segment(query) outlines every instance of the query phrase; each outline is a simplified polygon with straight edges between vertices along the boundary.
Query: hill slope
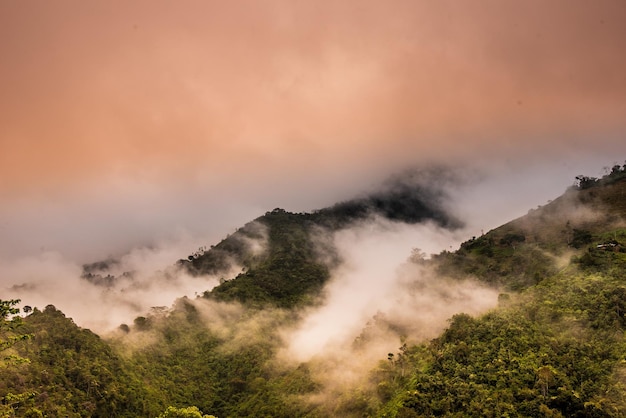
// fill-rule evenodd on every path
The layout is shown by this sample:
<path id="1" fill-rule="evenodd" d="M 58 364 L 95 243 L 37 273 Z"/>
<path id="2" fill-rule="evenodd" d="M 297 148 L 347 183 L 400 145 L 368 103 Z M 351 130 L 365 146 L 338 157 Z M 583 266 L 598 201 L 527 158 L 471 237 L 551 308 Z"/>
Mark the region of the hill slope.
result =
<path id="1" fill-rule="evenodd" d="M 183 408 L 194 405 L 201 410 L 221 417 L 248 416 L 294 417 L 353 416 L 598 416 L 617 417 L 626 415 L 626 251 L 626 170 L 620 169 L 600 180 L 588 179 L 545 206 L 462 244 L 458 251 L 441 253 L 430 260 L 415 260 L 424 271 L 434 271 L 434 277 L 452 283 L 470 277 L 501 289 L 499 307 L 477 318 L 461 313 L 451 318 L 448 328 L 432 341 L 419 342 L 399 337 L 398 352 L 381 354 L 379 363 L 352 383 L 330 384 L 316 371 L 342 367 L 338 359 L 323 357 L 306 362 L 284 361 L 281 356 L 286 331 L 299 326 L 306 308 L 318 302 L 331 268 L 340 262 L 328 240 L 319 245 L 318 229 L 337 230 L 370 211 L 346 210 L 345 204 L 311 214 L 294 214 L 275 209 L 245 226 L 214 247 L 179 263 L 196 274 L 218 273 L 234 262 L 244 266 L 244 272 L 195 300 L 181 299 L 168 310 L 154 310 L 105 339 L 79 327 L 52 306 L 25 317 L 21 329 L 0 328 L 0 343 L 27 333 L 35 336 L 4 351 L 30 359 L 30 364 L 3 364 L 0 370 L 2 408 L 6 416 L 158 416 L 169 406 Z M 367 337 L 355 342 L 351 355 L 356 358 Z M 404 329 L 388 320 L 384 325 L 392 331 Z M 439 219 L 428 213 L 423 219 Z"/>
<path id="2" fill-rule="evenodd" d="M 612 174 L 585 187 L 573 188 L 547 205 L 463 244 L 457 252 L 441 254 L 433 261 L 441 273 L 457 276 L 469 274 L 481 280 L 521 292 L 501 294 L 499 308 L 477 319 L 461 313 L 453 317 L 447 330 L 429 344 L 405 348 L 400 354 L 413 371 L 400 373 L 398 363 L 385 365 L 393 377 L 380 379 L 379 385 L 390 386 L 388 401 L 382 408 L 386 416 L 573 416 L 625 416 L 626 407 L 626 247 L 626 170 L 614 170 Z"/>
<path id="3" fill-rule="evenodd" d="M 445 252 L 436 256 L 440 273 L 457 277 L 467 275 L 475 276 L 480 280 L 512 290 L 518 290 L 537 284 L 544 278 L 553 274 L 569 260 L 569 256 L 576 253 L 586 262 L 600 259 L 599 254 L 609 253 L 595 251 L 612 240 L 621 239 L 620 247 L 610 247 L 618 250 L 626 245 L 624 230 L 626 215 L 626 177 L 623 171 L 618 171 L 584 188 L 572 187 L 561 196 L 542 207 L 530 210 L 528 214 L 505 224 L 479 237 L 475 237 L 463 243 L 457 252 Z M 587 253 L 581 254 L 579 249 L 587 249 L 592 242 L 596 245 Z M 614 263 L 621 263 L 619 257 L 611 257 Z"/>
<path id="4" fill-rule="evenodd" d="M 420 175 L 428 179 L 439 172 L 431 171 L 424 173 L 409 173 L 405 176 L 392 179 L 382 190 L 359 198 L 339 203 L 331 207 L 311 213 L 291 213 L 281 209 L 275 209 L 256 219 L 208 250 L 179 261 L 179 264 L 194 274 L 218 274 L 228 270 L 233 263 L 243 266 L 244 271 L 234 279 L 224 282 L 209 292 L 205 292 L 205 297 L 225 301 L 237 301 L 249 304 L 267 304 L 283 307 L 293 307 L 313 303 L 329 277 L 329 270 L 340 261 L 328 237 L 331 233 L 373 216 L 410 224 L 431 220 L 444 228 L 452 229 L 460 227 L 461 223 L 445 209 L 446 193 L 437 186 L 426 184 Z"/>

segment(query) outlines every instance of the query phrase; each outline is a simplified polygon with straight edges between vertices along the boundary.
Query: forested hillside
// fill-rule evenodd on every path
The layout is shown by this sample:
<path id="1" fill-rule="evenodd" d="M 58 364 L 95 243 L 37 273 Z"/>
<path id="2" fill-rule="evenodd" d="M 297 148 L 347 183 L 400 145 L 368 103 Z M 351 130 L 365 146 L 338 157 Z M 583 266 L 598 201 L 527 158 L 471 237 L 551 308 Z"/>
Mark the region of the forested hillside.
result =
<path id="1" fill-rule="evenodd" d="M 218 417 L 437 416 L 472 417 L 507 416 L 622 417 L 626 411 L 626 167 L 617 166 L 601 180 L 580 176 L 577 184 L 555 200 L 481 236 L 471 238 L 454 251 L 446 251 L 429 259 L 412 258 L 410 263 L 435 282 L 445 282 L 449 289 L 468 280 L 499 292 L 498 306 L 477 317 L 462 312 L 451 317 L 445 330 L 434 339 L 421 340 L 404 326 L 381 314 L 366 325 L 344 358 L 332 352 L 303 361 L 284 355 L 288 335 L 300 325 L 307 310 L 324 303 L 329 278 L 342 261 L 328 235 L 374 213 L 400 222 L 431 220 L 449 229 L 460 225 L 440 207 L 443 196 L 425 193 L 423 189 L 391 188 L 392 193 L 367 197 L 309 214 L 295 214 L 279 209 L 266 213 L 216 245 L 179 261 L 178 265 L 196 275 L 221 273 L 234 264 L 242 265 L 242 273 L 195 298 L 181 298 L 170 308 L 156 308 L 106 336 L 79 327 L 54 306 L 18 311 L 19 301 L 4 301 L 0 337 L 0 416 L 137 417 L 196 417 L 210 414 Z M 397 341 L 395 352 L 381 352 L 367 370 L 341 382 L 323 378 L 347 361 L 357 361 L 368 344 L 375 348 L 376 333 L 382 328 Z"/>
<path id="2" fill-rule="evenodd" d="M 411 347 L 400 353 L 403 365 L 408 364 L 412 369 L 410 373 L 403 370 L 383 410 L 391 416 L 585 416 L 625 416 L 626 410 L 626 260 L 626 167 L 615 166 L 610 174 L 599 180 L 580 176 L 579 184 L 554 201 L 488 233 L 464 243 L 457 252 L 439 254 L 433 261 L 441 273 L 459 276 L 468 274 L 503 287 L 499 308 L 477 319 L 461 313 L 453 317 L 447 330 L 429 344 Z M 397 359 L 390 366 L 398 376 Z"/>
<path id="3" fill-rule="evenodd" d="M 290 308 L 313 303 L 329 277 L 329 270 L 341 263 L 328 234 L 374 216 L 410 224 L 431 221 L 444 228 L 453 229 L 460 227 L 461 223 L 443 207 L 448 196 L 438 185 L 425 182 L 444 175 L 437 170 L 431 170 L 407 173 L 405 177 L 393 178 L 379 191 L 310 213 L 291 213 L 279 208 L 267 213 L 241 228 L 215 246 L 192 255 L 178 263 L 194 274 L 218 274 L 228 270 L 232 263 L 243 265 L 244 271 L 233 280 L 227 281 L 206 293 L 203 297 L 225 301 L 237 301 L 256 306 L 266 305 Z"/>

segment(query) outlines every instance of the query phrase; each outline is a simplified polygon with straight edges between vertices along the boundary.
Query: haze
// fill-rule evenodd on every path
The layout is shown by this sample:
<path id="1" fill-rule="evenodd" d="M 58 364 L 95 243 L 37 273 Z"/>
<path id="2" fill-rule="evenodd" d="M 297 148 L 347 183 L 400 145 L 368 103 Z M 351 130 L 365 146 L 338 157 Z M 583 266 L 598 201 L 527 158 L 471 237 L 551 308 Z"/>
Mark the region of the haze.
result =
<path id="1" fill-rule="evenodd" d="M 214 244 L 235 228 L 277 206 L 294 211 L 318 209 L 376 186 L 389 175 L 408 167 L 436 164 L 460 166 L 472 173 L 474 181 L 458 192 L 456 205 L 470 223 L 469 235 L 489 229 L 559 195 L 580 174 L 599 175 L 602 167 L 623 162 L 626 154 L 626 5 L 621 1 L 393 1 L 295 2 L 133 1 L 40 1 L 0 2 L 0 260 L 15 267 L 32 256 L 41 260 L 51 252 L 72 263 L 89 262 L 186 237 L 188 244 L 177 257 L 184 257 L 201 245 Z M 13 283 L 7 276 L 0 278 L 7 286 Z"/>

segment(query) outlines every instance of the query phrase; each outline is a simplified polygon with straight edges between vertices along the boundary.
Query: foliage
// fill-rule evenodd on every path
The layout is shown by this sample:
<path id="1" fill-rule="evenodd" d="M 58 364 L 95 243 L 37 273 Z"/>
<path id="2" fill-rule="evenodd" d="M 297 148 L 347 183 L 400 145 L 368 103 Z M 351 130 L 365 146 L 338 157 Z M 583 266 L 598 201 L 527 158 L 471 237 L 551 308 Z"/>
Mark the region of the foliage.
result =
<path id="1" fill-rule="evenodd" d="M 205 415 L 196 407 L 178 408 L 170 406 L 157 418 L 216 418 L 212 415 Z"/>
<path id="2" fill-rule="evenodd" d="M 156 397 L 149 412 L 153 417 L 169 405 L 193 404 L 203 411 L 208 411 L 217 416 L 258 416 L 289 417 L 302 415 L 300 411 L 301 405 L 293 400 L 299 395 L 317 389 L 305 369 L 280 369 L 272 362 L 282 341 L 275 330 L 286 323 L 279 311 L 271 314 L 255 309 L 244 309 L 232 315 L 225 325 L 215 326 L 198 311 L 197 304 L 203 305 L 206 301 L 201 300 L 194 302 L 187 299 L 180 299 L 167 316 L 150 318 L 150 329 L 133 329 L 115 344 L 124 345 L 127 338 L 140 338 L 145 333 L 149 342 L 129 354 L 126 359 L 141 380 Z"/>
<path id="3" fill-rule="evenodd" d="M 411 224 L 431 220 L 443 227 L 454 228 L 461 226 L 461 222 L 445 210 L 443 203 L 447 198 L 445 191 L 438 184 L 447 181 L 445 173 L 434 170 L 430 173 L 414 173 L 405 179 L 399 178 L 394 179 L 380 191 L 358 198 L 338 203 L 331 207 L 320 210 L 313 214 L 314 221 L 324 226 L 336 229 L 372 215 L 378 215 L 390 220 L 399 221 Z M 425 175 L 431 177 L 432 183 L 428 184 L 413 178 L 416 174 Z"/>
<path id="4" fill-rule="evenodd" d="M 592 242 L 592 235 L 589 231 L 577 229 L 573 228 L 573 237 L 570 243 L 570 245 L 574 248 L 578 249 Z"/>
<path id="5" fill-rule="evenodd" d="M 22 318 L 18 315 L 21 309 L 14 307 L 20 302 L 19 298 L 9 300 L 0 300 L 0 351 L 4 356 L 0 361 L 0 368 L 8 370 L 12 370 L 13 366 L 21 364 L 28 363 L 28 359 L 11 353 L 12 347 L 20 341 L 27 340 L 31 335 L 17 333 L 18 329 L 22 324 Z M 9 417 L 13 415 L 15 410 L 34 396 L 35 393 L 31 391 L 26 391 L 16 394 L 12 390 L 1 394 L 0 417 Z"/>
<path id="6" fill-rule="evenodd" d="M 104 417 L 117 416 L 121 417 L 146 416 L 143 404 L 148 397 L 140 382 L 135 378 L 122 361 L 112 350 L 110 346 L 89 330 L 82 330 L 50 304 L 43 312 L 36 310 L 24 320 L 20 331 L 25 335 L 34 334 L 33 338 L 15 345 L 18 354 L 28 357 L 29 363 L 19 368 L 4 370 L 0 384 L 0 396 L 4 396 L 5 404 L 12 393 L 25 393 L 29 396 L 22 397 L 14 408 L 20 415 L 34 414 L 38 411 L 47 416 L 91 417 Z"/>
<path id="7" fill-rule="evenodd" d="M 443 202 L 447 197 L 442 189 L 416 180 L 416 172 L 406 178 L 393 179 L 383 191 L 347 201 L 312 213 L 293 213 L 277 208 L 243 227 L 207 251 L 202 249 L 179 263 L 194 274 L 219 274 L 227 270 L 233 262 L 243 266 L 245 271 L 232 280 L 225 281 L 204 295 L 208 298 L 230 301 L 237 301 L 257 306 L 271 305 L 290 308 L 314 303 L 328 277 L 329 260 L 337 262 L 337 256 L 330 244 L 325 247 L 326 264 L 320 261 L 319 244 L 315 239 L 316 232 L 321 228 L 332 231 L 343 228 L 354 222 L 375 214 L 391 220 L 413 223 L 430 220 L 446 228 L 460 227 L 460 222 L 443 209 Z M 264 236 L 259 230 L 259 224 L 267 228 L 267 249 L 263 255 L 254 255 L 245 244 L 251 239 L 261 240 Z M 432 170 L 428 173 L 422 173 L 437 183 L 445 181 L 443 172 Z"/>
<path id="8" fill-rule="evenodd" d="M 626 178 L 626 163 L 622 166 L 617 164 L 613 165 L 610 169 L 606 168 L 606 174 L 600 179 L 583 175 L 576 176 L 576 181 L 575 185 L 578 189 L 582 190 L 600 186 L 604 186 L 615 182 L 620 181 Z"/>
<path id="9" fill-rule="evenodd" d="M 603 189 L 585 190 L 549 205 L 480 237 L 469 240 L 455 253 L 445 252 L 433 258 L 441 273 L 453 277 L 474 276 L 480 280 L 504 286 L 510 290 L 526 290 L 501 297 L 500 308 L 476 319 L 461 313 L 451 319 L 449 328 L 438 338 L 427 344 L 407 349 L 413 374 L 397 388 L 399 370 L 387 376 L 380 374 L 379 387 L 385 388 L 381 413 L 386 416 L 623 416 L 626 412 L 626 382 L 624 368 L 626 313 L 626 255 L 623 249 L 626 236 L 624 229 L 611 229 L 612 217 L 605 217 L 603 221 L 581 223 L 567 222 L 564 235 L 554 227 L 566 212 L 563 205 L 580 202 L 587 206 L 624 216 L 623 194 L 624 184 L 613 169 L 612 181 L 602 180 Z M 578 249 L 568 267 L 557 270 L 552 259 L 563 253 L 566 248 Z M 395 383 L 396 390 L 388 390 Z"/>
<path id="10" fill-rule="evenodd" d="M 254 256 L 246 244 L 246 239 L 255 239 L 259 240 L 263 238 L 253 222 L 246 225 L 214 246 L 207 250 L 206 247 L 202 247 L 192 255 L 188 256 L 186 260 L 179 260 L 178 264 L 186 268 L 191 273 L 196 275 L 205 274 L 218 275 L 228 271 L 232 263 L 248 265 L 254 262 Z"/>
<path id="11" fill-rule="evenodd" d="M 293 214 L 280 209 L 276 209 L 255 221 L 267 227 L 268 231 L 267 253 L 252 263 L 245 264 L 246 270 L 234 279 L 223 283 L 209 292 L 205 292 L 205 297 L 225 301 L 237 301 L 256 306 L 272 305 L 282 307 L 292 307 L 310 303 L 321 290 L 329 275 L 328 266 L 320 261 L 312 237 L 314 225 L 308 220 L 309 216 L 304 214 Z"/>
<path id="12" fill-rule="evenodd" d="M 584 249 L 587 251 L 573 257 L 572 261 L 578 265 L 582 269 L 590 273 L 601 271 L 608 271 L 615 275 L 619 275 L 626 270 L 626 229 L 621 228 L 591 236 Z"/>
<path id="13" fill-rule="evenodd" d="M 573 270 L 545 280 L 542 284 L 522 294 L 517 302 L 475 319 L 463 314 L 453 316 L 448 330 L 426 347 L 427 353 L 422 360 L 428 365 L 416 371 L 400 395 L 401 403 L 395 412 L 400 416 L 410 410 L 421 416 L 541 416 L 547 412 L 558 416 L 620 416 L 624 411 L 624 386 L 615 386 L 615 366 L 623 361 L 626 348 L 624 333 L 625 328 L 620 297 L 626 289 L 621 280 L 610 276 L 597 276 L 592 279 Z"/>
<path id="14" fill-rule="evenodd" d="M 494 286 L 503 286 L 511 290 L 520 290 L 539 283 L 542 279 L 554 273 L 555 267 L 552 258 L 540 248 L 532 243 L 526 242 L 524 234 L 517 232 L 507 232 L 500 238 L 501 231 L 497 231 L 468 241 L 462 244 L 459 250 L 453 253 L 449 252 L 444 252 L 433 257 L 439 273 L 445 276 L 460 278 L 471 276 Z"/>
<path id="15" fill-rule="evenodd" d="M 22 318 L 18 315 L 21 309 L 14 307 L 21 302 L 18 298 L 11 300 L 0 300 L 0 351 L 4 356 L 0 361 L 0 370 L 4 369 L 4 373 L 8 373 L 19 370 L 18 366 L 30 362 L 27 358 L 15 354 L 13 348 L 18 342 L 26 340 L 32 337 L 30 334 L 19 334 L 19 329 L 22 324 Z M 30 390 L 25 390 L 20 393 L 14 393 L 17 388 L 12 388 L 0 394 L 0 417 L 9 417 L 13 415 L 16 410 L 34 396 L 36 393 Z"/>
<path id="16" fill-rule="evenodd" d="M 31 335 L 18 333 L 18 329 L 22 324 L 22 318 L 18 315 L 21 309 L 14 307 L 21 302 L 18 298 L 11 300 L 0 300 L 0 353 L 4 353 L 10 350 L 17 342 L 25 340 L 31 337 Z M 25 362 L 26 360 L 18 356 L 12 354 L 6 357 L 5 357 L 0 360 L 0 366 L 6 366 L 15 363 Z"/>
<path id="17" fill-rule="evenodd" d="M 196 300 L 180 299 L 166 312 L 147 312 L 106 339 L 78 326 L 52 305 L 21 318 L 15 301 L 0 301 L 0 350 L 7 357 L 0 368 L 0 416 L 137 417 L 207 417 L 201 410 L 223 417 L 248 416 L 270 417 L 375 416 L 521 417 L 525 416 L 618 417 L 626 414 L 626 230 L 613 222 L 626 217 L 624 169 L 615 167 L 605 178 L 568 191 L 565 195 L 519 219 L 464 242 L 457 252 L 444 252 L 427 261 L 416 252 L 413 261 L 434 266 L 441 275 L 458 279 L 469 276 L 502 289 L 499 307 L 478 318 L 462 313 L 451 318 L 447 329 L 434 340 L 415 345 L 401 339 L 396 352 L 385 354 L 363 382 L 349 389 L 337 389 L 330 405 L 318 401 L 323 389 L 307 363 L 281 364 L 276 357 L 284 343 L 279 329 L 296 326 L 301 317 L 298 308 L 317 302 L 337 255 L 331 244 L 316 241 L 318 228 L 340 228 L 377 206 L 376 199 L 338 206 L 311 214 L 293 214 L 277 208 L 252 222 L 210 249 L 203 248 L 179 263 L 194 274 L 220 274 L 234 262 L 243 266 L 245 271 Z M 571 208 L 592 209 L 607 216 L 586 219 L 572 215 Z M 383 202 L 377 208 L 405 216 L 405 209 Z M 214 317 L 204 311 L 212 306 L 230 313 Z M 264 243 L 264 252 L 251 250 L 249 240 Z"/>

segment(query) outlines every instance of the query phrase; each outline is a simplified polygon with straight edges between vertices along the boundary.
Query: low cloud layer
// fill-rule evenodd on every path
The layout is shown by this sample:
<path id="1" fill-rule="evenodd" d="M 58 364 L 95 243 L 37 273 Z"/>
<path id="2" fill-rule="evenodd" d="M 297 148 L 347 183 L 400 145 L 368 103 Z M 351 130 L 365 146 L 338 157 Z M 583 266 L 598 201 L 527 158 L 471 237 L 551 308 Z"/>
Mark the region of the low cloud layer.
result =
<path id="1" fill-rule="evenodd" d="M 372 221 L 365 221 L 354 227 L 337 233 L 334 239 L 334 244 L 343 262 L 332 274 L 331 280 L 325 290 L 327 297 L 322 308 L 315 308 L 307 314 L 300 328 L 289 337 L 291 351 L 297 359 L 304 361 L 324 352 L 327 347 L 353 340 L 362 329 L 365 323 L 379 311 L 388 309 L 399 295 L 399 269 L 407 259 L 414 247 L 422 246 L 422 250 L 434 254 L 455 244 L 454 234 L 430 224 L 420 224 L 411 226 L 382 219 L 377 219 Z"/>
<path id="2" fill-rule="evenodd" d="M 549 200 L 578 174 L 596 175 L 602 166 L 623 160 L 626 113 L 625 5 L 620 0 L 532 2 L 480 1 L 476 4 L 400 0 L 389 3 L 362 1 L 300 3 L 289 1 L 226 3 L 191 1 L 182 6 L 159 0 L 117 4 L 96 0 L 87 5 L 36 1 L 0 3 L 0 38 L 4 40 L 0 63 L 0 78 L 5 86 L 0 99 L 0 258 L 31 256 L 53 250 L 81 263 L 125 253 L 139 246 L 148 246 L 181 230 L 212 243 L 263 212 L 279 206 L 295 212 L 322 208 L 360 192 L 396 171 L 433 162 L 485 168 L 494 176 L 508 178 L 508 187 L 536 183 Z M 512 198 L 531 198 L 537 190 L 516 190 Z M 538 175 L 540 171 L 552 173 L 548 181 Z M 510 208 L 496 208 L 503 217 Z M 487 200 L 501 197 L 493 190 Z"/>
<path id="3" fill-rule="evenodd" d="M 439 276 L 423 261 L 430 255 L 456 246 L 463 232 L 444 229 L 431 222 L 409 225 L 380 218 L 371 218 L 334 234 L 333 241 L 343 263 L 334 270 L 330 281 L 325 289 L 326 298 L 321 306 L 311 308 L 302 313 L 302 320 L 295 326 L 284 330 L 282 335 L 286 345 L 278 356 L 279 361 L 285 361 L 290 364 L 306 361 L 315 381 L 321 384 L 321 390 L 304 400 L 331 412 L 338 404 L 340 395 L 355 390 L 368 390 L 368 378 L 379 362 L 385 359 L 388 353 L 396 353 L 403 342 L 414 343 L 424 342 L 440 334 L 454 314 L 464 312 L 475 316 L 496 307 L 499 291 L 472 280 L 453 280 Z"/>
<path id="4" fill-rule="evenodd" d="M 59 252 L 44 252 L 37 256 L 20 258 L 3 262 L 0 266 L 3 298 L 20 298 L 23 304 L 41 309 L 50 304 L 54 305 L 81 326 L 103 334 L 124 323 L 131 323 L 135 317 L 145 314 L 155 307 L 169 308 L 177 298 L 185 296 L 194 297 L 218 284 L 220 278 L 232 278 L 242 269 L 234 264 L 229 272 L 223 272 L 220 277 L 202 276 L 193 276 L 175 264 L 176 260 L 197 250 L 195 242 L 187 237 L 182 237 L 176 241 L 162 241 L 158 246 L 136 248 L 118 259 L 105 260 L 98 269 L 94 264 L 89 270 L 91 277 L 85 277 L 86 271 L 83 266 L 65 258 Z"/>
<path id="5" fill-rule="evenodd" d="M 144 0 L 117 4 L 104 0 L 78 4 L 38 0 L 0 2 L 0 80 L 0 286 L 3 298 L 15 297 L 38 309 L 52 303 L 84 327 L 105 331 L 159 306 L 170 306 L 175 298 L 208 290 L 219 282 L 213 277 L 192 277 L 171 266 L 200 247 L 215 244 L 247 222 L 278 206 L 292 212 L 317 210 L 377 189 L 384 178 L 407 169 L 441 164 L 454 167 L 461 176 L 446 185 L 446 210 L 466 226 L 452 233 L 427 222 L 410 226 L 379 219 L 361 223 L 330 238 L 345 262 L 334 270 L 324 305 L 303 313 L 297 328 L 284 329 L 286 359 L 312 362 L 317 377 L 361 377 L 365 366 L 396 349 L 398 333 L 416 339 L 434 337 L 454 312 L 478 313 L 494 305 L 496 293 L 471 282 L 449 282 L 406 261 L 415 247 L 428 254 L 456 247 L 458 243 L 519 216 L 561 194 L 579 174 L 597 176 L 603 168 L 626 159 L 626 7 L 621 0 L 490 1 L 466 2 L 396 0 L 227 2 Z M 242 310 L 239 306 L 204 303 L 205 313 L 235 345 L 272 323 L 279 311 L 234 331 L 227 328 Z M 109 272 L 119 278 L 108 288 L 81 279 L 82 265 L 109 258 L 119 260 Z M 358 354 L 352 345 L 359 337 L 371 339 Z"/>

